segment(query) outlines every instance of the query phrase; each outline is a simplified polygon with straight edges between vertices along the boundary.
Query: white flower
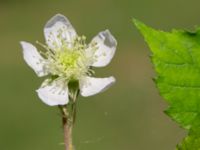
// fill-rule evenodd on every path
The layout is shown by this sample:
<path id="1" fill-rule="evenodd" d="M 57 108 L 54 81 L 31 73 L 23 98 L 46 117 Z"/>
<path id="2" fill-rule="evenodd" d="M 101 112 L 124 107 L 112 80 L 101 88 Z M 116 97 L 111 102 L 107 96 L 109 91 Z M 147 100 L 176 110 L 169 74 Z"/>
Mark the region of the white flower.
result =
<path id="1" fill-rule="evenodd" d="M 115 78 L 111 76 L 106 78 L 97 78 L 91 77 L 94 72 L 90 67 L 103 67 L 109 64 L 114 55 L 116 49 L 117 43 L 115 39 L 108 30 L 101 32 L 95 37 L 93 39 L 90 44 L 86 45 L 85 40 L 86 40 L 84 36 L 79 37 L 67 18 L 61 14 L 57 14 L 48 21 L 44 28 L 44 33 L 47 46 L 41 45 L 45 48 L 45 52 L 41 52 L 41 55 L 38 51 L 33 45 L 27 42 L 22 41 L 21 43 L 23 50 L 23 55 L 26 62 L 36 73 L 40 77 L 50 75 L 50 78 L 45 80 L 41 87 L 37 91 L 38 95 L 42 101 L 48 105 L 52 106 L 59 105 L 66 105 L 69 101 L 68 83 L 71 81 L 78 81 L 79 84 L 80 94 L 85 97 L 97 94 L 107 89 L 111 85 L 115 82 Z"/>

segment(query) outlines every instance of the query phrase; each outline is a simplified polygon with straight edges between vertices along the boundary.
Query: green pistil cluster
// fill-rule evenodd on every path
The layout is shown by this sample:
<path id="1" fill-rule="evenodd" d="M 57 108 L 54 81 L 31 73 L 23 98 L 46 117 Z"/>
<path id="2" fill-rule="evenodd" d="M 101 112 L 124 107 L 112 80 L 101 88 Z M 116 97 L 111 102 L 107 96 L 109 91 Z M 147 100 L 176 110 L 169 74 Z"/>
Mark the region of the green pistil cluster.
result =
<path id="1" fill-rule="evenodd" d="M 84 76 L 89 75 L 89 76 L 93 74 L 94 72 L 90 68 L 90 66 L 95 60 L 94 54 L 97 48 L 95 43 L 93 43 L 90 47 L 90 53 L 87 52 L 88 46 L 85 41 L 87 41 L 86 40 L 85 36 L 79 37 L 78 36 L 70 43 L 62 42 L 62 46 L 55 50 L 51 50 L 50 48 L 45 47 L 46 51 L 47 50 L 45 54 L 44 54 L 47 59 L 47 68 L 52 75 L 55 75 L 59 77 L 64 78 L 67 80 L 78 80 Z"/>

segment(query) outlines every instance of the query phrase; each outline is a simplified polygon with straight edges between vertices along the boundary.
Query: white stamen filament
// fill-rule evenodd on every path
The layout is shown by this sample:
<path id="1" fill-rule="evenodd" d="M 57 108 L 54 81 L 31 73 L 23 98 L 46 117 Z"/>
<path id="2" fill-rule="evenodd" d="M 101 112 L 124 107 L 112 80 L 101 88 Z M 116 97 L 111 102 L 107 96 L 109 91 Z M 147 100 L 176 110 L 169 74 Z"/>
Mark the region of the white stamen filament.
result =
<path id="1" fill-rule="evenodd" d="M 43 47 L 46 51 L 47 52 L 40 52 L 46 59 L 46 64 L 47 62 L 46 69 L 53 75 L 57 75 L 58 79 L 63 78 L 68 81 L 69 80 L 73 79 L 78 80 L 84 76 L 90 76 L 95 73 L 94 72 L 90 67 L 91 63 L 95 61 L 95 57 L 93 55 L 89 57 L 86 53 L 86 49 L 88 48 L 88 45 L 86 45 L 86 37 L 84 36 L 79 37 L 79 35 L 70 42 L 66 42 L 64 38 L 63 40 L 62 34 L 64 29 L 63 30 L 59 29 L 58 32 L 57 38 L 55 38 L 55 35 L 51 34 L 52 38 L 53 36 L 55 40 L 53 43 L 55 44 L 56 49 L 53 50 L 49 47 L 37 41 L 36 43 Z M 90 45 L 90 46 L 94 52 L 92 53 L 94 54 L 97 48 L 95 43 L 94 43 Z M 61 44 L 60 48 L 57 48 L 57 43 L 61 43 Z"/>

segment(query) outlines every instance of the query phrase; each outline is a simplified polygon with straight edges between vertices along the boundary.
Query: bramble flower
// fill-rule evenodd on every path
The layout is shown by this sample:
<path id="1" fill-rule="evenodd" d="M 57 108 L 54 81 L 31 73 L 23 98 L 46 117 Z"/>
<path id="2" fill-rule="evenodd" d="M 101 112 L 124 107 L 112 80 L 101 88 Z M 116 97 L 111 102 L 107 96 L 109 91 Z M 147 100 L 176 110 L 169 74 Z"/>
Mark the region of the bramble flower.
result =
<path id="1" fill-rule="evenodd" d="M 115 39 L 108 30 L 101 32 L 96 36 L 92 40 L 90 44 L 86 44 L 86 40 L 85 36 L 78 36 L 75 30 L 66 17 L 60 14 L 57 14 L 48 21 L 44 28 L 44 32 L 46 43 L 46 45 L 40 44 L 46 50 L 38 52 L 35 46 L 27 42 L 22 41 L 21 43 L 23 50 L 23 55 L 26 62 L 36 73 L 39 77 L 48 76 L 49 78 L 45 80 L 41 86 L 37 91 L 38 95 L 42 101 L 48 105 L 52 106 L 59 105 L 66 105 L 69 101 L 69 82 L 77 81 L 79 86 L 80 94 L 85 97 L 97 94 L 107 89 L 111 85 L 115 82 L 115 78 L 111 76 L 106 78 L 96 78 L 91 76 L 95 73 L 94 72 L 91 67 L 103 67 L 109 64 L 114 55 L 116 49 L 117 43 Z"/>

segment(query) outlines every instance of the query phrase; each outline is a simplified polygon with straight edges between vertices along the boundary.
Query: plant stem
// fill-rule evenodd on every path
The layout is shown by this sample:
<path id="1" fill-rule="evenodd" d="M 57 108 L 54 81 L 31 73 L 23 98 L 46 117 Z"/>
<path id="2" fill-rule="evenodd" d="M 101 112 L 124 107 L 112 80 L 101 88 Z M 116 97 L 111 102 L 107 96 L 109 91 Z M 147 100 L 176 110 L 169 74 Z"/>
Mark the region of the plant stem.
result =
<path id="1" fill-rule="evenodd" d="M 62 115 L 62 122 L 63 126 L 64 138 L 65 150 L 73 150 L 72 136 L 73 122 L 71 114 L 69 113 L 66 106 L 60 106 L 61 111 Z"/>
<path id="2" fill-rule="evenodd" d="M 76 81 L 72 81 L 74 82 L 69 82 L 68 87 L 69 85 L 69 101 L 67 105 L 60 105 L 59 107 L 61 111 L 62 115 L 62 121 L 63 125 L 64 137 L 65 150 L 74 150 L 72 140 L 72 134 L 73 126 L 75 122 L 76 114 L 76 100 L 79 93 L 79 83 Z"/>
<path id="3" fill-rule="evenodd" d="M 72 125 L 68 124 L 68 121 L 66 117 L 64 117 L 62 118 L 63 124 L 64 136 L 65 150 L 73 150 L 72 139 L 72 127 L 73 129 Z"/>

